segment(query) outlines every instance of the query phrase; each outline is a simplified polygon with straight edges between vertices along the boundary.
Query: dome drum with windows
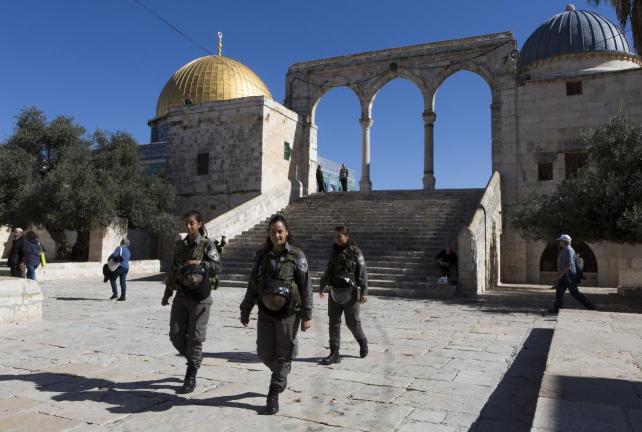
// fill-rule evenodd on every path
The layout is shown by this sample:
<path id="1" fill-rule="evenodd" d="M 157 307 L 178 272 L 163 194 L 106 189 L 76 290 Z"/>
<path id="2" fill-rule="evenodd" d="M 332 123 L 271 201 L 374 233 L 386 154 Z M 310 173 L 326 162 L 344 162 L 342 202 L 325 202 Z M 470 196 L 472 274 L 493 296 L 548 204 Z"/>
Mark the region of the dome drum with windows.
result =
<path id="1" fill-rule="evenodd" d="M 209 55 L 194 60 L 180 68 L 169 80 L 164 87 L 158 99 L 156 110 L 156 118 L 166 116 L 171 108 L 183 106 L 187 104 L 198 104 L 216 101 L 220 101 L 253 96 L 264 96 L 272 99 L 270 91 L 262 80 L 249 68 L 243 64 L 231 58 L 222 55 L 220 41 L 218 55 Z"/>

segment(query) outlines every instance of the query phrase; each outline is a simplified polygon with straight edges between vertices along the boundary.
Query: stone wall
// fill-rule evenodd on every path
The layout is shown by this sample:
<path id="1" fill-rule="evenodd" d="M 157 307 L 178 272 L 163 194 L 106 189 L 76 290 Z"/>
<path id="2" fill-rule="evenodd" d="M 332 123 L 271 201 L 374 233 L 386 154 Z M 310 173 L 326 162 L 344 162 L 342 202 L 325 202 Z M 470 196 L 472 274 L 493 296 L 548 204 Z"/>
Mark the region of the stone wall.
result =
<path id="1" fill-rule="evenodd" d="M 458 288 L 463 296 L 473 296 L 488 291 L 497 285 L 499 281 L 500 263 L 500 242 L 502 225 L 501 204 L 501 179 L 499 173 L 495 172 L 491 178 L 470 223 L 460 230 L 458 240 L 459 257 L 458 261 L 459 275 Z"/>
<path id="2" fill-rule="evenodd" d="M 50 263 L 45 267 L 39 266 L 36 270 L 36 279 L 39 281 L 46 281 L 66 279 L 73 279 L 84 278 L 98 280 L 103 280 L 102 269 L 105 262 L 61 262 L 59 263 Z M 160 273 L 161 269 L 159 260 L 135 260 L 130 262 L 130 269 L 127 277 L 151 275 Z"/>
<path id="3" fill-rule="evenodd" d="M 120 244 L 121 240 L 127 236 L 127 222 L 125 219 L 121 219 L 108 226 L 109 227 L 92 230 L 90 234 L 88 260 L 90 262 L 95 261 L 104 263 Z"/>
<path id="4" fill-rule="evenodd" d="M 228 241 L 232 239 L 243 232 L 248 230 L 271 215 L 287 206 L 290 202 L 292 186 L 289 181 L 277 186 L 271 191 L 263 194 L 231 210 L 207 223 L 206 226 L 208 233 L 215 238 L 225 235 Z"/>
<path id="5" fill-rule="evenodd" d="M 17 322 L 41 320 L 43 312 L 42 304 L 44 299 L 37 282 L 26 279 L 0 277 L 0 323 L 13 323 Z"/>
<path id="6" fill-rule="evenodd" d="M 514 114 L 517 119 L 513 133 L 517 141 L 512 143 L 518 164 L 493 153 L 493 166 L 502 173 L 504 208 L 509 209 L 512 203 L 533 193 L 545 193 L 553 191 L 556 185 L 566 176 L 565 153 L 582 150 L 582 135 L 588 129 L 601 127 L 621 109 L 635 121 L 642 124 L 642 69 L 627 70 L 587 74 L 568 75 L 563 78 L 520 80 L 515 100 L 517 109 Z M 525 240 L 509 226 L 504 231 L 502 242 L 502 281 L 510 283 L 542 283 L 539 266 L 543 244 Z M 626 282 L 626 271 L 621 272 L 619 259 L 621 247 L 611 243 L 592 244 L 590 246 L 598 261 L 597 282 L 599 286 L 614 286 L 621 282 L 620 273 Z M 538 162 L 553 162 L 553 179 L 549 181 L 538 181 Z M 566 80 L 582 80 L 582 95 L 566 96 Z M 642 258 L 642 252 L 637 257 Z"/>

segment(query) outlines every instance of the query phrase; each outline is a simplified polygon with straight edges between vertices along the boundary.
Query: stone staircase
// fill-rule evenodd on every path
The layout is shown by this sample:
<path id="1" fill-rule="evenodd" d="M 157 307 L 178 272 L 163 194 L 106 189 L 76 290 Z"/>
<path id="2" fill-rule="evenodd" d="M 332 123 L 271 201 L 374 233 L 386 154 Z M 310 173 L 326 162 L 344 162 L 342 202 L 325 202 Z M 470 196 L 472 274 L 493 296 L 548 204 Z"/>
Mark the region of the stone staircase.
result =
<path id="1" fill-rule="evenodd" d="M 339 224 L 347 224 L 365 256 L 368 270 L 370 294 L 379 295 L 393 295 L 423 298 L 441 298 L 453 296 L 454 287 L 437 286 L 436 281 L 439 277 L 434 258 L 449 239 L 456 245 L 458 232 L 471 219 L 484 189 L 466 189 L 459 190 L 415 191 L 377 191 L 364 194 L 357 192 L 314 194 L 300 199 L 279 212 L 287 218 L 294 238 L 293 244 L 302 249 L 308 258 L 313 286 L 316 291 L 333 242 L 333 227 Z M 223 272 L 221 276 L 221 287 L 246 287 L 255 252 L 265 242 L 269 218 L 229 242 L 222 254 Z"/>

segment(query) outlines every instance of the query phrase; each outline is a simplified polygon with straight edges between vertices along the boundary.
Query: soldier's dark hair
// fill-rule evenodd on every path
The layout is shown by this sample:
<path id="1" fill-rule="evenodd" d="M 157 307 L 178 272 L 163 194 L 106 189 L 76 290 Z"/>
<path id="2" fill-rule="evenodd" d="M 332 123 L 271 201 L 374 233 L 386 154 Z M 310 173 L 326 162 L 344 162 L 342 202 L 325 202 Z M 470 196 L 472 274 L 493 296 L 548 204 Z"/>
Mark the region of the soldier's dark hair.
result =
<path id="1" fill-rule="evenodd" d="M 353 246 L 357 246 L 356 242 L 353 238 L 351 233 L 349 229 L 346 225 L 336 225 L 334 229 L 335 232 L 342 234 L 348 237 L 348 245 Z"/>
<path id="2" fill-rule="evenodd" d="M 196 210 L 191 210 L 184 214 L 183 219 L 193 218 L 198 222 L 202 224 L 200 228 L 199 229 L 199 233 L 203 236 L 207 236 L 207 231 L 203 222 L 203 218 L 200 212 Z"/>
<path id="3" fill-rule="evenodd" d="M 269 222 L 268 227 L 268 235 L 265 244 L 265 249 L 272 249 L 274 245 L 271 240 L 269 234 L 269 230 L 272 225 L 276 223 L 281 222 L 284 226 L 288 233 L 286 240 L 290 244 L 293 240 L 293 235 L 290 230 L 289 225 L 285 217 L 281 215 L 277 214 L 272 217 Z"/>
<path id="4" fill-rule="evenodd" d="M 25 234 L 26 239 L 31 241 L 39 239 L 38 238 L 38 236 L 34 231 L 30 230 L 25 233 Z"/>

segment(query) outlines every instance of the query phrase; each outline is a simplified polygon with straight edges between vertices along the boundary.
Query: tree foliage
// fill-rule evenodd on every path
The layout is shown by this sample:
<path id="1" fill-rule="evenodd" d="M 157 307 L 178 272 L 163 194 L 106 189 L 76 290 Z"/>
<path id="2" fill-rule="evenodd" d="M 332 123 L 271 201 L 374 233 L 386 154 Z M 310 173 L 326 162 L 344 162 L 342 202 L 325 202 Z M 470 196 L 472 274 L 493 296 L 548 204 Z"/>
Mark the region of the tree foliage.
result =
<path id="1" fill-rule="evenodd" d="M 608 125 L 600 129 L 589 131 L 585 138 L 586 151 L 588 155 L 588 166 L 578 172 L 577 177 L 563 180 L 551 195 L 533 195 L 516 203 L 509 211 L 510 222 L 526 237 L 549 240 L 564 232 L 587 241 L 610 241 L 618 243 L 642 243 L 642 129 L 623 114 L 619 113 L 609 121 Z"/>
<path id="2" fill-rule="evenodd" d="M 109 133 L 100 131 L 88 137 L 84 128 L 68 117 L 60 116 L 48 123 L 43 113 L 35 108 L 27 108 L 18 115 L 14 133 L 0 147 L 0 225 L 18 226 L 39 225 L 48 230 L 57 245 L 59 259 L 87 259 L 89 232 L 94 229 L 106 227 L 117 218 L 127 218 L 130 227 L 142 229 L 157 234 L 169 231 L 176 225 L 172 213 L 175 197 L 174 188 L 159 177 L 146 177 L 138 157 L 138 145 L 131 136 L 123 132 Z M 71 250 L 64 234 L 65 230 L 77 231 L 77 242 Z"/>
<path id="3" fill-rule="evenodd" d="M 635 50 L 639 53 L 642 51 L 642 0 L 608 0 L 608 2 L 615 10 L 621 29 L 624 30 L 630 21 Z M 607 0 L 588 0 L 589 3 L 596 6 L 602 3 L 606 3 Z"/>

